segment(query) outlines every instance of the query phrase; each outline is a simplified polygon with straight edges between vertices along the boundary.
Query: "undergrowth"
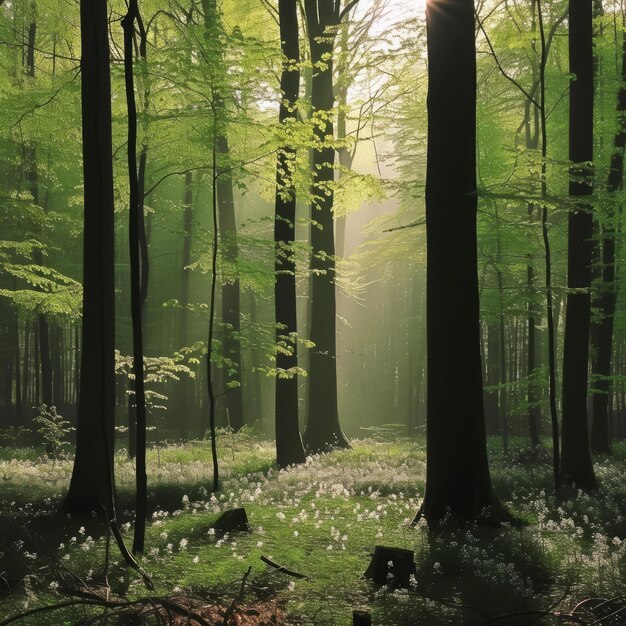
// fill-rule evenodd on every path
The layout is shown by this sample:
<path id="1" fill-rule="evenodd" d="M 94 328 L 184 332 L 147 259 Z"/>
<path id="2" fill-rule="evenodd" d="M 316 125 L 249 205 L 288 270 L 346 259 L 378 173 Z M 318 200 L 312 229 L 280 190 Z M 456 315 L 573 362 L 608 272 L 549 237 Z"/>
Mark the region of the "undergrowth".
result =
<path id="1" fill-rule="evenodd" d="M 221 493 L 211 494 L 210 449 L 205 441 L 150 449 L 148 456 L 151 516 L 142 563 L 156 585 L 153 594 L 193 594 L 230 599 L 240 592 L 242 576 L 252 567 L 244 592 L 258 597 L 280 598 L 285 624 L 350 624 L 353 609 L 367 609 L 379 625 L 482 623 L 519 624 L 557 624 L 554 611 L 568 612 L 579 600 L 589 597 L 613 597 L 626 593 L 626 486 L 623 481 L 625 453 L 619 446 L 614 457 L 599 458 L 596 468 L 601 487 L 593 494 L 572 490 L 557 499 L 552 492 L 548 450 L 528 454 L 521 441 L 513 441 L 509 456 L 499 452 L 497 442 L 491 442 L 492 472 L 496 489 L 507 506 L 528 525 L 491 530 L 473 527 L 428 529 L 424 524 L 410 525 L 424 491 L 425 458 L 424 441 L 355 440 L 352 449 L 309 458 L 305 465 L 278 472 L 273 465 L 273 444 L 250 436 L 220 433 L 223 477 Z M 61 600 L 68 575 L 89 584 L 102 583 L 108 535 L 100 520 L 77 521 L 53 517 L 70 480 L 71 462 L 68 458 L 52 464 L 43 451 L 30 450 L 0 455 L 3 527 L 1 569 L 14 590 L 0 596 L 0 617 Z M 362 578 L 375 544 L 413 549 L 418 571 L 407 591 L 375 586 Z M 140 577 L 123 564 L 112 545 L 107 580 L 115 597 L 135 599 L 147 594 Z M 133 465 L 122 450 L 115 456 L 122 530 L 131 543 Z M 237 507 L 246 507 L 252 532 L 218 536 L 211 525 L 223 511 Z M 73 624 L 100 609 L 75 607 L 54 615 L 31 617 L 27 624 Z M 298 580 L 265 565 L 261 555 L 306 577 Z"/>

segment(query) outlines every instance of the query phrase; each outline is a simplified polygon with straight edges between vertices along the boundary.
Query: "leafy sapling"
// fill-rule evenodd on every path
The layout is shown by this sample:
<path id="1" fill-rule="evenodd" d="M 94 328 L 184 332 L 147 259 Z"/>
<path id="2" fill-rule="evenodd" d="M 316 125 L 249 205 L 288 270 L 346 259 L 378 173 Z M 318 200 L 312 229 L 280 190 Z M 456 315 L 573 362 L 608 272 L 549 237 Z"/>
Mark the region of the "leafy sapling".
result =
<path id="1" fill-rule="evenodd" d="M 62 447 L 68 444 L 67 437 L 74 428 L 70 426 L 70 422 L 58 414 L 55 406 L 48 407 L 45 403 L 39 407 L 39 415 L 34 418 L 33 422 L 36 426 L 35 430 L 45 442 L 48 456 L 53 459 L 53 464 L 57 462 L 58 455 Z"/>

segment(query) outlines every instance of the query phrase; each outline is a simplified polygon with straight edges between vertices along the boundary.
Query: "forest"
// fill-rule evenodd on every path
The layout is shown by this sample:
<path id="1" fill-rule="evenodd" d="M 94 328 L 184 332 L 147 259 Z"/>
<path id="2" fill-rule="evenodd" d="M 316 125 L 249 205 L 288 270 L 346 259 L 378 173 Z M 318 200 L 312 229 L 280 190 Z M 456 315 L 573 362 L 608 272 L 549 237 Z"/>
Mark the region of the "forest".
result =
<path id="1" fill-rule="evenodd" d="M 435 626 L 449 624 L 626 625 L 626 347 L 624 171 L 626 140 L 626 10 L 623 0 L 0 0 L 0 626 Z"/>

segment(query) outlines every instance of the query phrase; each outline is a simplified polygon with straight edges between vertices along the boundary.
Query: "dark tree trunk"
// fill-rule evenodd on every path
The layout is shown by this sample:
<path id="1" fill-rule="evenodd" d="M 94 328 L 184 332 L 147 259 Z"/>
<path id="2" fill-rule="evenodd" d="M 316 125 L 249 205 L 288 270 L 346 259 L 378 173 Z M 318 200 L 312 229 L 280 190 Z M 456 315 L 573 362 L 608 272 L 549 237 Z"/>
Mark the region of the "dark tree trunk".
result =
<path id="1" fill-rule="evenodd" d="M 143 306 L 141 252 L 142 238 L 139 231 L 144 222 L 141 217 L 137 159 L 137 113 L 134 86 L 133 51 L 134 21 L 141 23 L 137 0 L 130 0 L 128 11 L 122 22 L 124 33 L 124 68 L 128 122 L 127 158 L 128 162 L 129 194 L 129 245 L 131 310 L 133 351 L 134 399 L 136 422 L 136 509 L 133 548 L 134 553 L 144 552 L 147 496 L 146 451 L 146 408 L 144 378 L 142 313 Z"/>
<path id="2" fill-rule="evenodd" d="M 479 331 L 479 306 L 476 235 L 476 78 L 474 0 L 428 0 L 427 7 L 428 54 L 429 61 L 427 181 L 426 186 L 427 249 L 427 365 L 428 369 L 427 414 L 427 464 L 426 493 L 418 516 L 424 516 L 429 523 L 440 521 L 450 513 L 454 518 L 494 524 L 509 518 L 493 491 L 488 463 L 484 419 Z M 458 302 L 463 302 L 464 314 L 458 317 Z M 454 393 L 449 392 L 450 379 L 457 385 Z"/>
<path id="3" fill-rule="evenodd" d="M 579 200 L 569 215 L 568 252 L 568 287 L 564 342 L 561 475 L 564 483 L 584 488 L 593 488 L 596 483 L 590 450 L 587 419 L 588 361 L 589 351 L 591 258 L 593 227 L 593 218 L 590 204 Z M 593 56 L 592 3 L 570 0 L 569 11 L 569 40 L 570 74 L 574 77 L 570 83 L 569 156 L 571 163 L 569 193 L 572 198 L 581 200 L 592 193 L 593 173 L 589 165 L 593 159 Z"/>
<path id="4" fill-rule="evenodd" d="M 288 142 L 280 149 L 277 162 L 274 235 L 275 249 L 275 306 L 277 351 L 276 356 L 276 395 L 275 418 L 277 463 L 280 468 L 305 461 L 305 455 L 298 422 L 297 330 L 296 287 L 295 273 L 296 269 L 293 246 L 295 238 L 296 208 L 296 195 L 293 181 L 296 152 Z M 284 57 L 281 78 L 281 88 L 282 96 L 279 114 L 279 120 L 282 125 L 286 120 L 297 121 L 297 113 L 295 107 L 299 92 L 300 73 L 297 68 L 300 61 L 297 7 L 296 0 L 279 0 L 279 13 L 281 48 Z"/>
<path id="5" fill-rule="evenodd" d="M 617 218 L 614 204 L 619 201 L 612 195 L 609 201 L 607 221 L 603 231 L 602 260 L 602 282 L 599 303 L 601 318 L 599 327 L 596 358 L 593 364 L 593 372 L 595 380 L 595 386 L 593 398 L 593 417 L 591 439 L 592 449 L 596 452 L 609 452 L 611 437 L 608 412 L 611 395 L 610 379 L 613 344 L 613 327 L 617 293 L 615 259 L 617 228 Z M 618 94 L 617 106 L 618 128 L 614 140 L 614 146 L 607 183 L 607 191 L 612 194 L 623 188 L 624 150 L 626 146 L 626 64 L 626 37 L 622 38 L 622 82 Z"/>
<path id="6" fill-rule="evenodd" d="M 84 183 L 84 241 L 83 306 L 80 383 L 76 453 L 70 487 L 63 506 L 64 512 L 87 514 L 105 511 L 110 518 L 115 513 L 113 460 L 114 444 L 114 408 L 115 404 L 114 333 L 115 300 L 114 293 L 114 212 L 111 131 L 111 101 L 107 2 L 103 0 L 82 0 L 80 5 L 81 15 L 81 49 L 83 157 Z"/>
<path id="7" fill-rule="evenodd" d="M 310 352 L 308 391 L 308 420 L 304 436 L 307 451 L 313 453 L 326 451 L 333 448 L 349 448 L 349 443 L 340 427 L 337 398 L 335 258 L 333 212 L 334 199 L 333 190 L 335 149 L 327 144 L 326 137 L 334 137 L 332 112 L 334 104 L 333 85 L 333 52 L 336 29 L 340 19 L 337 3 L 326 0 L 305 0 L 305 7 L 309 44 L 313 69 L 311 100 L 313 115 L 317 118 L 314 132 L 320 147 L 313 150 L 312 167 L 313 182 L 312 187 L 311 224 L 311 305 L 310 338 L 315 345 Z"/>

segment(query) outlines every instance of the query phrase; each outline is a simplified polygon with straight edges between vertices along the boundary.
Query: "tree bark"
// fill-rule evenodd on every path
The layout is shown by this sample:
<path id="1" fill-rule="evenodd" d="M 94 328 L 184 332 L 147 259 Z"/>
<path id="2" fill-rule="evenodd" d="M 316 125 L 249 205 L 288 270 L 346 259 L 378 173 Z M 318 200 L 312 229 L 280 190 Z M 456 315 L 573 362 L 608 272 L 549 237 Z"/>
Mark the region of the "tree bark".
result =
<path id="1" fill-rule="evenodd" d="M 597 354 L 593 364 L 594 387 L 591 444 L 594 452 L 605 453 L 610 451 L 611 436 L 608 411 L 611 394 L 610 376 L 613 347 L 613 330 L 617 293 L 615 258 L 617 229 L 617 219 L 615 205 L 618 201 L 614 194 L 622 188 L 624 167 L 624 152 L 626 145 L 626 64 L 626 37 L 622 39 L 622 83 L 618 91 L 617 106 L 618 128 L 616 133 L 607 184 L 607 191 L 612 194 L 609 203 L 607 222 L 603 230 L 602 259 L 602 281 L 599 305 L 602 315 L 598 333 Z"/>
<path id="2" fill-rule="evenodd" d="M 130 286 L 133 353 L 134 397 L 136 424 L 136 508 L 133 547 L 133 553 L 140 553 L 144 552 L 147 497 L 146 450 L 146 402 L 145 395 L 142 315 L 143 301 L 141 255 L 142 238 L 140 231 L 143 224 L 139 190 L 137 158 L 137 112 L 134 88 L 133 49 L 134 23 L 141 22 L 137 0 L 130 0 L 127 13 L 122 20 L 122 26 L 124 33 L 124 69 L 128 122 L 127 152 L 129 189 L 129 232 Z"/>
<path id="3" fill-rule="evenodd" d="M 564 341 L 561 473 L 564 483 L 584 488 L 594 488 L 596 484 L 590 449 L 587 421 L 587 399 L 590 317 L 591 243 L 593 232 L 593 217 L 590 204 L 581 200 L 593 193 L 593 174 L 590 164 L 593 158 L 593 55 L 592 2 L 569 1 L 569 41 L 570 73 L 573 77 L 570 84 L 569 157 L 571 162 L 569 192 L 571 198 L 577 201 L 568 218 L 568 287 Z"/>
<path id="4" fill-rule="evenodd" d="M 114 408 L 115 404 L 114 329 L 115 304 L 114 289 L 114 215 L 111 122 L 111 101 L 107 1 L 103 0 L 81 0 L 81 73 L 84 191 L 84 235 L 83 308 L 80 383 L 76 453 L 70 487 L 63 505 L 64 512 L 86 514 L 106 512 L 110 519 L 115 516 L 113 454 L 114 450 Z"/>
<path id="5" fill-rule="evenodd" d="M 313 114 L 316 119 L 314 130 L 317 146 L 312 155 L 312 182 L 311 229 L 311 304 L 310 337 L 315 346 L 310 352 L 308 403 L 308 420 L 304 435 L 305 444 L 308 452 L 314 453 L 326 451 L 333 448 L 345 448 L 350 446 L 340 426 L 337 400 L 335 250 L 333 215 L 334 196 L 333 191 L 335 149 L 327 144 L 327 138 L 334 135 L 332 110 L 334 105 L 333 82 L 333 53 L 335 32 L 340 16 L 337 3 L 326 0 L 305 0 L 305 9 L 309 44 L 313 69 L 311 99 Z"/>
<path id="6" fill-rule="evenodd" d="M 276 393 L 275 418 L 277 465 L 282 468 L 305 461 L 305 453 L 299 428 L 298 411 L 298 378 L 297 374 L 298 354 L 295 260 L 294 250 L 296 215 L 296 194 L 293 182 L 296 152 L 288 140 L 279 150 L 277 161 L 274 234 L 275 252 L 275 282 L 276 354 Z M 300 61 L 298 21 L 296 0 L 279 0 L 279 15 L 281 50 L 284 58 L 281 79 L 282 96 L 279 113 L 279 122 L 287 129 L 286 123 L 297 123 L 297 112 L 295 108 L 299 93 L 300 72 L 297 65 Z"/>
<path id="7" fill-rule="evenodd" d="M 475 520 L 487 524 L 497 524 L 509 518 L 493 491 L 488 464 L 484 416 L 479 331 L 479 300 L 477 266 L 476 219 L 477 209 L 476 174 L 476 75 L 474 5 L 473 0 L 428 0 L 426 9 L 429 59 L 427 176 L 426 180 L 427 268 L 427 365 L 428 369 L 427 414 L 427 463 L 426 492 L 418 517 L 423 516 L 429 523 L 438 522 L 449 515 L 462 520 Z M 458 302 L 463 302 L 464 315 L 458 316 Z M 450 379 L 455 381 L 455 393 L 449 391 Z"/>

